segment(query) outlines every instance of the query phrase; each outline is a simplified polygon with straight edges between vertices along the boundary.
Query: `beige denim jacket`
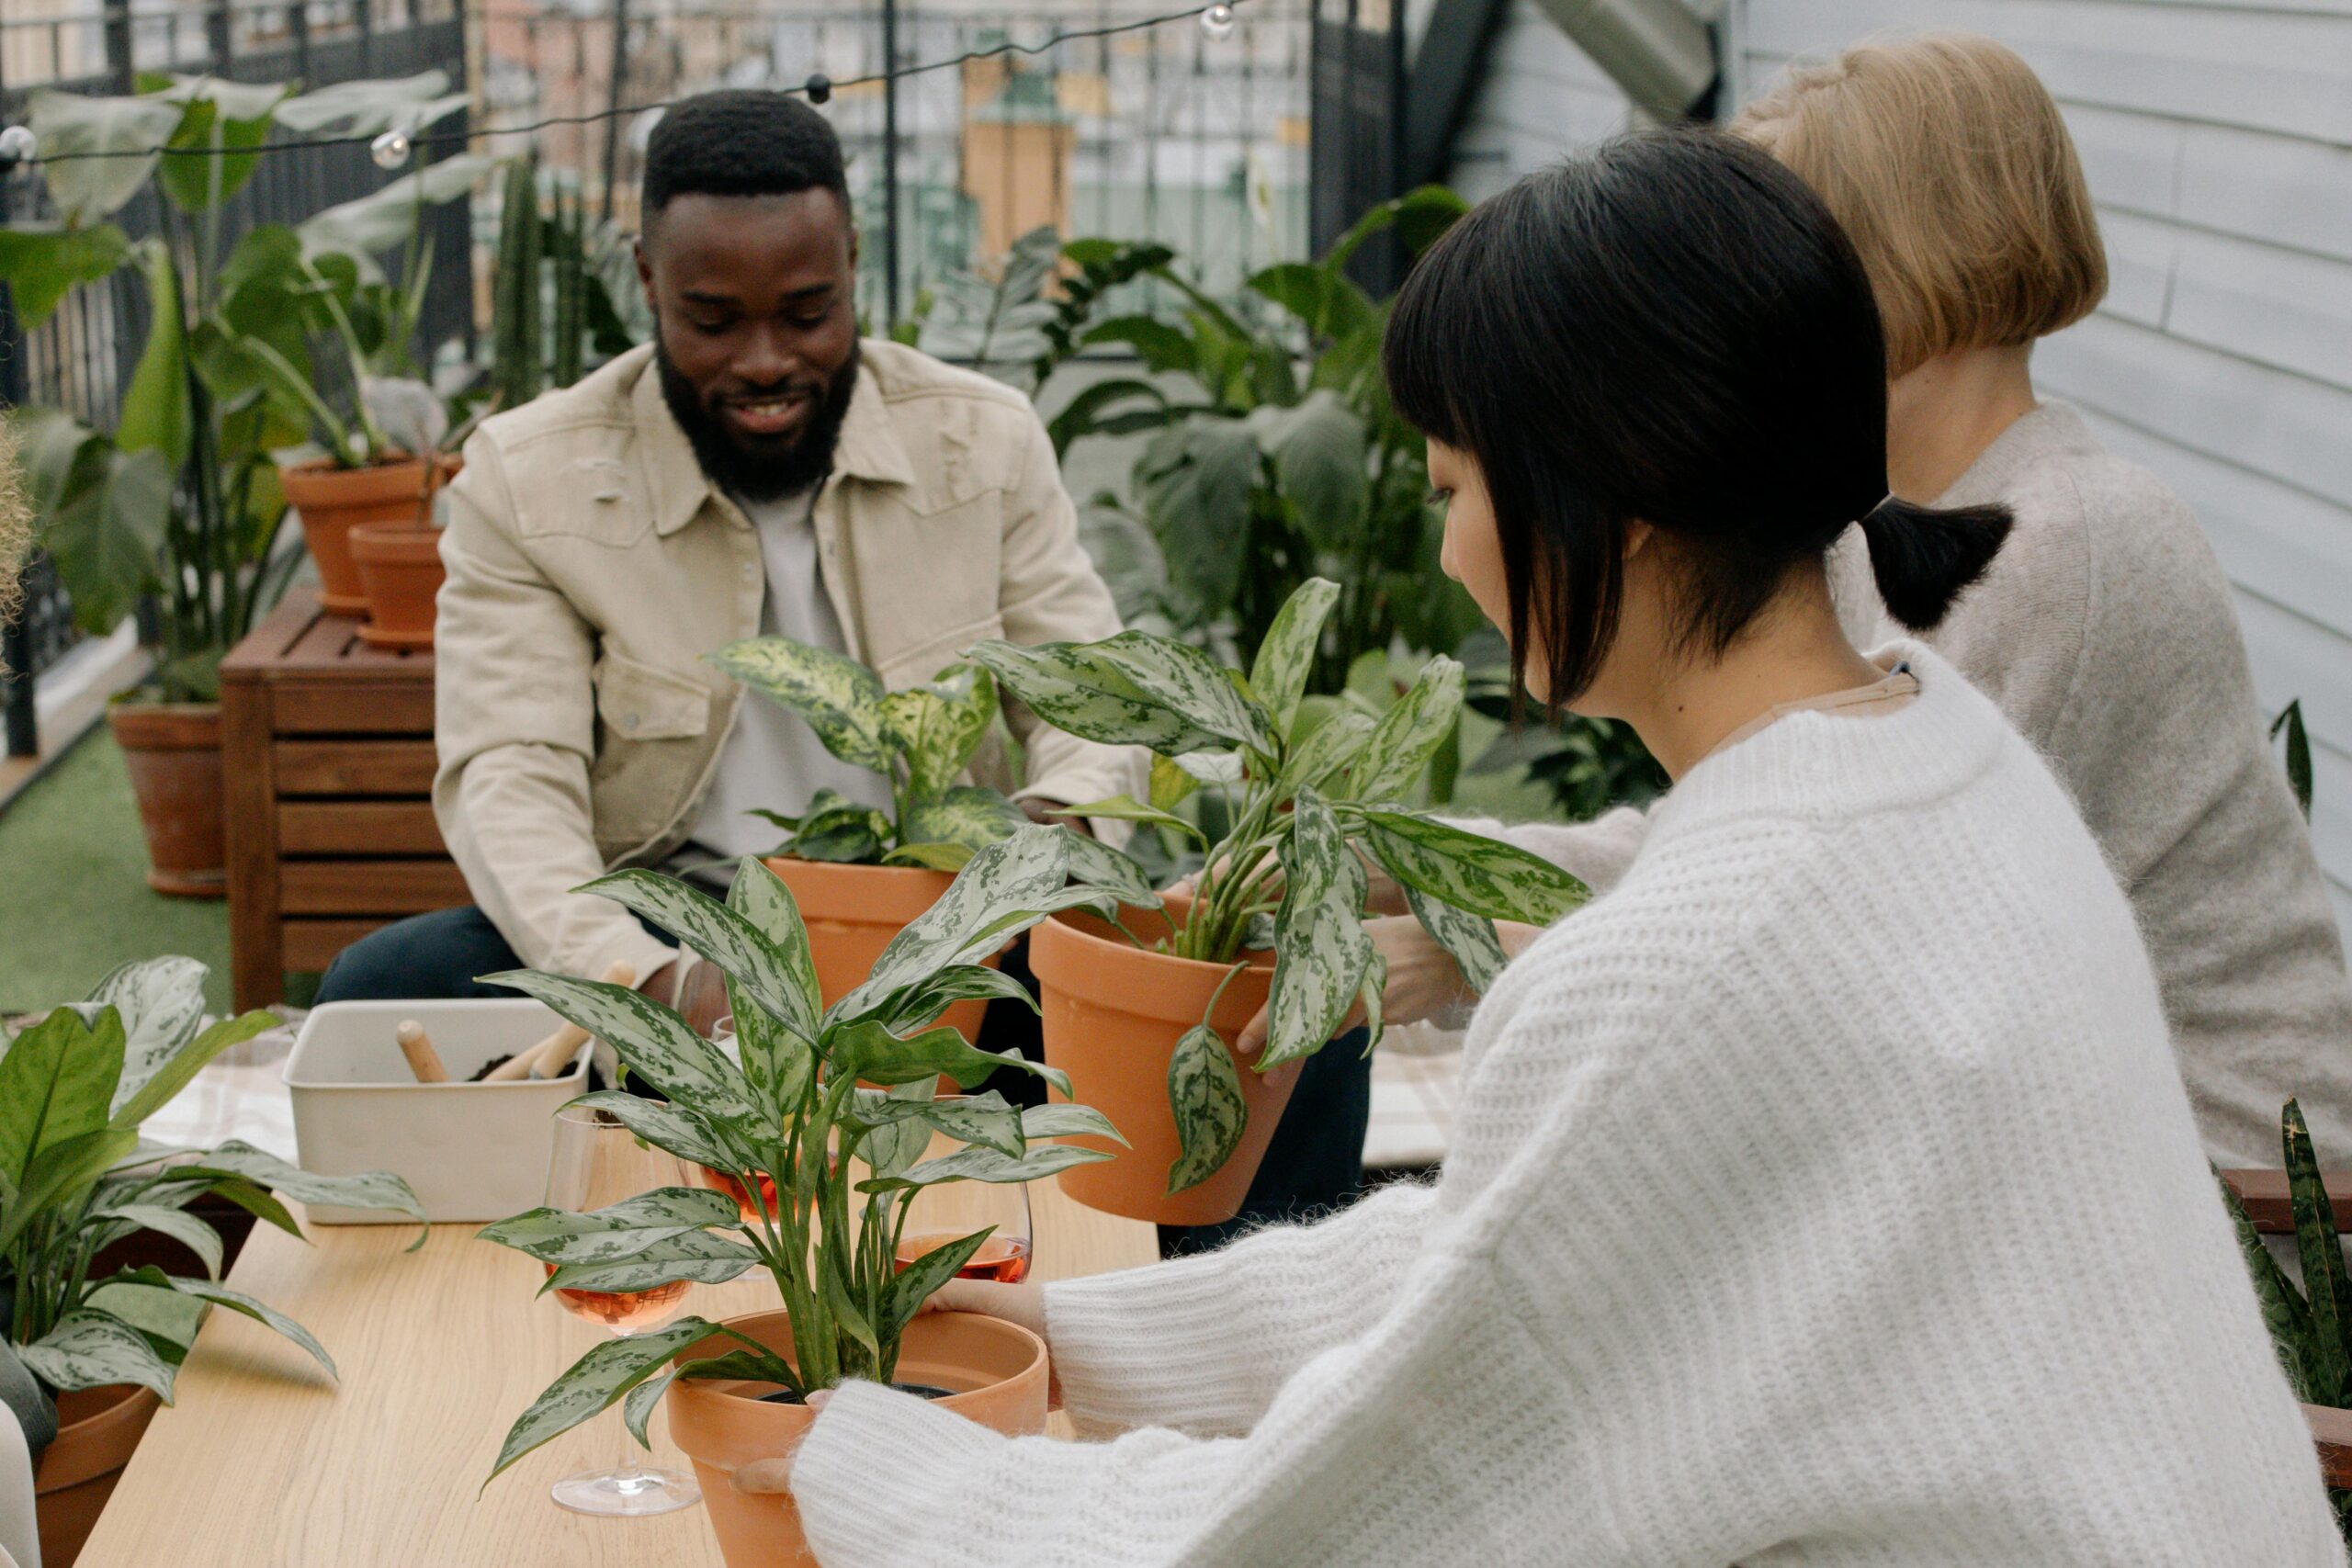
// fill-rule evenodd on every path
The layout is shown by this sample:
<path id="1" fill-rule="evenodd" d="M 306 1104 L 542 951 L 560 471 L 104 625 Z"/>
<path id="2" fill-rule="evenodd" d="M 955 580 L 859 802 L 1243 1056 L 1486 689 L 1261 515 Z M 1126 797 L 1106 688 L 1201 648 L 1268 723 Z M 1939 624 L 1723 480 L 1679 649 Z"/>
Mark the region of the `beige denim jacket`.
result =
<path id="1" fill-rule="evenodd" d="M 572 387 L 489 420 L 467 445 L 440 549 L 447 570 L 436 624 L 436 819 L 476 900 L 528 965 L 591 976 L 625 958 L 644 976 L 676 956 L 615 903 L 570 890 L 615 865 L 653 863 L 684 841 L 735 718 L 742 691 L 699 656 L 757 632 L 765 580 L 757 537 L 740 507 L 709 485 L 664 400 L 650 348 L 636 349 Z M 871 342 L 813 517 L 825 585 L 851 649 L 893 688 L 929 679 L 977 639 L 1091 640 L 1120 629 L 1112 598 L 1082 549 L 1048 437 L 1026 399 L 991 381 L 890 343 Z M 1076 804 L 1141 789 L 1141 753 L 1077 740 L 1010 704 L 1006 715 L 1028 758 L 1026 795 Z M 981 781 L 1008 787 L 1001 748 L 975 759 Z"/>

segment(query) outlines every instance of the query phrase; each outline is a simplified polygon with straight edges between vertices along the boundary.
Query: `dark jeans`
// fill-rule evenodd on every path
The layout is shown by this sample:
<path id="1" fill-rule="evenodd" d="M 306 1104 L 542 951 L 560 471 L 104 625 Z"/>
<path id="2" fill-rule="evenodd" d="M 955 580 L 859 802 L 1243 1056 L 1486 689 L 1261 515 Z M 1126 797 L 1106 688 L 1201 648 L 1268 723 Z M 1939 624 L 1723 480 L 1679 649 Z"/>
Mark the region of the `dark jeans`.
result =
<path id="1" fill-rule="evenodd" d="M 1238 1216 L 1219 1225 L 1159 1228 L 1163 1256 L 1210 1250 L 1247 1229 L 1341 1207 L 1362 1193 L 1362 1152 L 1370 1113 L 1370 1066 L 1360 1029 L 1340 1037 L 1307 1061 Z M 409 918 L 372 932 L 337 956 L 322 980 L 316 1001 L 510 997 L 516 993 L 479 984 L 475 976 L 523 966 L 517 955 L 479 908 L 467 906 Z M 998 999 L 989 1005 L 977 1044 L 988 1051 L 1017 1050 L 1031 1061 L 1043 1057 L 1039 1021 L 1028 1008 Z M 1016 1104 L 1035 1104 L 1043 1099 L 1043 1083 L 1033 1075 L 1006 1069 L 985 1084 Z M 1035 992 L 1024 940 L 1005 955 L 1002 970 Z M 666 942 L 669 935 L 648 924 Z"/>

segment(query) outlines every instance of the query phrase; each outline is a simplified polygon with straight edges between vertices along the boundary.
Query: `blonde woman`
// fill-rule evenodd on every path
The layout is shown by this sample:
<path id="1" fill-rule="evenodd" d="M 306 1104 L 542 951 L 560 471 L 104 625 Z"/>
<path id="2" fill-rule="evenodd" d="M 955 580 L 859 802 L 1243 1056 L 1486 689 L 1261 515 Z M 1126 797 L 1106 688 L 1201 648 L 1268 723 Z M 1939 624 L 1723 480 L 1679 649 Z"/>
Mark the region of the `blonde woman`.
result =
<path id="1" fill-rule="evenodd" d="M 2071 139 L 2049 93 L 2015 52 L 1978 35 L 1940 33 L 1859 44 L 1826 64 L 1797 68 L 1747 108 L 1734 128 L 1770 152 L 1820 194 L 1860 253 L 1883 320 L 1889 373 L 1887 481 L 1897 498 L 1947 507 L 1999 502 L 2017 519 L 2012 538 L 1985 575 L 1923 638 L 1993 700 L 2052 765 L 2130 898 L 2158 976 L 2177 1054 L 2209 1155 L 2224 1167 L 2277 1164 L 2279 1103 L 2299 1095 L 2323 1149 L 2352 1147 L 2352 986 L 2312 843 L 2267 739 L 2227 582 L 2192 513 L 2162 480 L 2105 450 L 2077 412 L 2038 396 L 2030 367 L 2034 343 L 2091 313 L 2109 276 L 2092 203 Z M 1623 810 L 1575 829 L 1514 828 L 1507 835 L 1604 887 L 1615 883 L 1649 831 L 1645 816 Z M 1459 975 L 1409 919 L 1381 928 L 1393 975 L 1387 1018 L 1427 1016 L 1453 999 Z M 1866 649 L 1900 636 L 1906 608 L 1881 597 L 1857 529 L 1832 554 L 1833 588 L 1850 637 Z"/>

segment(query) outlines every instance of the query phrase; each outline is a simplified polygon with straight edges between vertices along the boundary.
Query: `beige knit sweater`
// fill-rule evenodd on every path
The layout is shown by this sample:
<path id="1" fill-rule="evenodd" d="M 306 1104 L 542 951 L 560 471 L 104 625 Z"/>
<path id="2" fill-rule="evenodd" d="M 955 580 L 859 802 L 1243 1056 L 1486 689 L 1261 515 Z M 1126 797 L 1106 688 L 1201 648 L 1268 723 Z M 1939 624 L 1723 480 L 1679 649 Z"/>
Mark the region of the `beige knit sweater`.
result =
<path id="1" fill-rule="evenodd" d="M 1993 699 L 2069 791 L 2131 903 L 2158 976 L 2176 1049 L 2210 1156 L 2225 1168 L 2279 1165 L 2278 1107 L 2298 1095 L 2324 1160 L 2352 1160 L 2352 983 L 2310 839 L 2266 735 L 2226 579 L 2186 503 L 2155 477 L 2104 450 L 2072 408 L 2042 404 L 2007 429 L 1938 503 L 2005 502 L 2018 525 L 1988 574 L 1925 639 Z M 1645 815 L 1626 808 L 1577 827 L 1482 825 L 1605 887 L 1621 876 L 1649 829 Z M 1832 585 L 1850 637 L 1866 650 L 1904 634 L 1880 604 L 1859 528 L 1832 553 Z"/>

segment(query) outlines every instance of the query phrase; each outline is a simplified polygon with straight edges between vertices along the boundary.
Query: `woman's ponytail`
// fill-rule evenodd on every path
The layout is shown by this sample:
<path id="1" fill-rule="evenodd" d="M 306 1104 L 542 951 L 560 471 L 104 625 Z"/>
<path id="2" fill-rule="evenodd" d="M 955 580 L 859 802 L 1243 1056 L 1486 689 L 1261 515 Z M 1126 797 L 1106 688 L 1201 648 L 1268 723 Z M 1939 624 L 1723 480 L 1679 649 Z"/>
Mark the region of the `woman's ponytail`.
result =
<path id="1" fill-rule="evenodd" d="M 1889 496 L 1861 520 L 1873 573 L 1883 602 L 1899 624 L 1923 633 L 1940 624 L 1960 593 L 1981 578 L 2000 549 L 2014 522 L 2010 509 L 1998 503 L 1942 510 L 1921 506 Z"/>

